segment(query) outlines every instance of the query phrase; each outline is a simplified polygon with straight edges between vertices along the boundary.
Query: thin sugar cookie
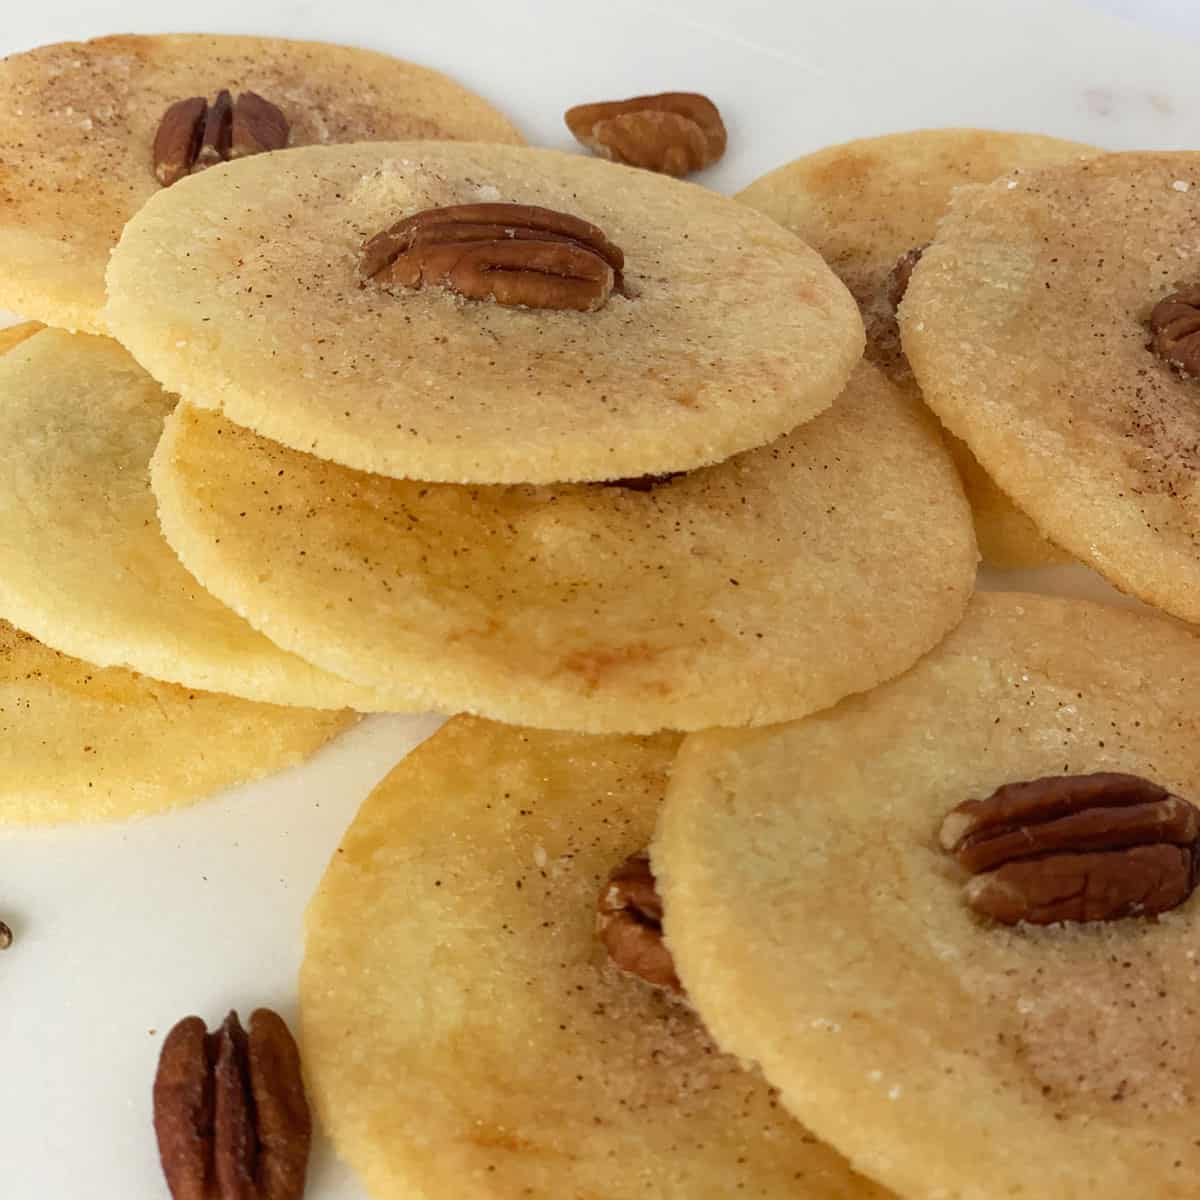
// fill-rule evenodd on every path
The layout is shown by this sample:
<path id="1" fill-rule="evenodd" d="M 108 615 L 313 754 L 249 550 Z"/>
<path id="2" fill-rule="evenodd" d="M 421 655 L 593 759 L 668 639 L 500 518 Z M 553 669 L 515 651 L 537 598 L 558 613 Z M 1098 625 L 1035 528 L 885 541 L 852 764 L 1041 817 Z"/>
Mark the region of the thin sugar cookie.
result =
<path id="1" fill-rule="evenodd" d="M 601 1196 L 611 1200 L 887 1200 L 887 1193 L 850 1172 L 842 1159 L 789 1118 L 760 1078 L 717 1050 L 684 1002 L 615 967 L 596 934 L 597 900 L 612 869 L 648 839 L 678 739 L 555 735 L 460 717 L 411 754 L 369 797 L 332 860 L 308 914 L 306 954 L 301 973 L 301 1037 L 310 1095 L 339 1153 L 356 1169 L 374 1200 L 513 1200 L 533 1196 Z"/>
<path id="2" fill-rule="evenodd" d="M 970 447 L 990 476 L 1060 545 L 1128 593 L 1189 621 L 1200 622 L 1200 500 L 1196 497 L 1200 414 L 1200 382 L 1155 348 L 1151 317 L 1160 302 L 1200 279 L 1200 153 L 1128 153 L 1028 171 L 960 195 L 913 274 L 899 314 L 905 349 L 928 404 Z"/>
<path id="3" fill-rule="evenodd" d="M 0 620 L 0 825 L 33 825 L 127 819 L 164 811 L 299 763 L 353 723 L 354 714 L 263 705 L 153 681 L 124 670 L 102 668 L 62 655 Z"/>
<path id="4" fill-rule="evenodd" d="M 1200 1163 L 1200 1022 L 1195 875 L 1200 793 L 1200 636 L 1159 615 L 1046 596 L 980 593 L 959 628 L 903 677 L 814 717 L 762 731 L 698 733 L 684 741 L 651 853 L 675 967 L 701 1017 L 724 1048 L 760 1065 L 792 1111 L 864 1172 L 905 1196 L 983 1200 L 1021 1196 L 1074 1200 L 1192 1200 Z"/>
<path id="5" fill-rule="evenodd" d="M 165 681 L 268 703 L 372 711 L 399 705 L 399 689 L 393 689 L 386 704 L 370 690 L 337 678 L 278 648 L 203 589 L 181 564 L 160 533 L 149 477 L 149 462 L 174 402 L 113 340 L 45 329 L 0 360 L 0 614 L 51 647 L 101 666 L 122 666 Z"/>
<path id="6" fill-rule="evenodd" d="M 727 198 L 654 173 L 557 152 L 502 146 L 406 143 L 310 148 L 218 167 L 154 197 L 126 229 L 109 265 L 107 318 L 117 336 L 158 380 L 194 405 L 221 409 L 229 419 L 289 446 L 353 467 L 391 476 L 451 482 L 532 483 L 616 478 L 694 468 L 765 443 L 829 407 L 863 351 L 862 324 L 851 297 L 816 253 L 772 222 Z"/>
<path id="7" fill-rule="evenodd" d="M 832 410 L 776 442 L 712 467 L 666 479 L 535 487 L 422 484 L 359 473 L 267 441 L 211 412 L 182 404 L 169 419 L 151 469 L 165 537 L 199 581 L 279 645 L 386 696 L 423 687 L 435 710 L 474 712 L 514 723 L 591 732 L 634 732 L 771 722 L 813 711 L 904 670 L 959 621 L 974 583 L 976 554 L 968 507 L 932 417 L 864 363 Z"/>
<path id="8" fill-rule="evenodd" d="M 48 45 L 0 61 L 0 141 L 6 148 L 0 179 L 0 305 L 53 325 L 103 334 L 104 271 L 108 256 L 127 220 L 162 186 L 156 175 L 155 138 L 169 106 L 193 98 L 216 103 L 223 88 L 230 91 L 231 107 L 248 92 L 278 109 L 284 124 L 277 127 L 286 145 L 414 138 L 521 141 L 513 126 L 489 104 L 438 72 L 370 51 L 322 43 L 266 38 L 185 34 L 158 36 L 125 35 Z"/>
<path id="9" fill-rule="evenodd" d="M 867 355 L 901 385 L 911 383 L 912 375 L 901 349 L 895 308 L 904 286 L 898 268 L 907 254 L 930 243 L 954 193 L 964 185 L 983 184 L 1025 168 L 1077 159 L 1099 152 L 1093 147 L 1040 134 L 956 128 L 911 131 L 861 139 L 825 148 L 772 171 L 743 190 L 736 198 L 778 221 L 820 252 L 851 290 L 863 312 L 868 336 Z M 988 565 L 1001 568 L 1032 567 L 1070 561 L 992 481 L 961 441 L 950 444 L 975 515 L 981 554 Z"/>

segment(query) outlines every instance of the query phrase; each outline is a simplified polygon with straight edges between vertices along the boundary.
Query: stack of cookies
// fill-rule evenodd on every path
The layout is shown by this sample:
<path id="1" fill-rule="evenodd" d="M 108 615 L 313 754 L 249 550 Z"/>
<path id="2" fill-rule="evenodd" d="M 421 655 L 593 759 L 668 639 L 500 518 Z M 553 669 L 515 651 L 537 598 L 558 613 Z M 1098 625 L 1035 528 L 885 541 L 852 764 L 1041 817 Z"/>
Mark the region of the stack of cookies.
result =
<path id="1" fill-rule="evenodd" d="M 571 128 L 613 162 L 525 147 L 504 117 L 442 76 L 364 51 L 256 38 L 118 38 L 32 52 L 0 66 L 0 130 L 24 113 L 0 214 L 1 301 L 41 322 L 12 333 L 0 363 L 0 594 L 6 821 L 94 818 L 158 810 L 299 759 L 363 712 L 432 710 L 459 715 L 383 781 L 348 832 L 312 905 L 302 987 L 305 1072 L 325 1126 L 375 1197 L 937 1197 L 1190 1195 L 1195 1166 L 1193 892 L 1200 869 L 1194 698 L 1200 690 L 1195 486 L 1200 428 L 1200 292 L 1193 284 L 1200 157 L 1114 154 L 1038 136 L 934 130 L 836 146 L 779 169 L 731 200 L 668 176 L 710 160 L 725 138 L 711 103 L 677 94 L 572 110 Z M 173 1194 L 300 1196 L 310 1128 L 293 1047 L 277 1020 L 212 1036 L 193 1017 L 169 1038 L 154 1102 L 163 1162 Z M 1179 620 L 1045 596 L 973 593 L 979 546 L 994 567 L 1081 561 Z"/>
<path id="2" fill-rule="evenodd" d="M 159 192 L 127 226 L 109 264 L 106 322 L 141 364 L 183 402 L 169 418 L 150 470 L 164 536 L 193 577 L 277 645 L 399 706 L 470 712 L 536 727 L 622 733 L 754 724 L 800 716 L 901 672 L 959 621 L 973 583 L 976 556 L 968 510 L 933 420 L 861 357 L 863 328 L 851 296 L 817 254 L 772 222 L 724 197 L 659 175 L 560 153 L 498 145 L 396 143 L 307 148 L 248 160 Z"/>
<path id="3" fill-rule="evenodd" d="M 706 1197 L 1102 1197 L 1194 1195 L 1197 1018 L 1194 889 L 1200 872 L 1197 734 L 1200 638 L 1177 620 L 1058 597 L 995 592 L 973 596 L 955 629 L 904 673 L 802 718 L 760 727 L 638 737 L 535 731 L 460 716 L 401 764 L 368 801 L 340 847 L 310 912 L 301 1013 L 308 1068 L 325 1123 L 375 1195 Z M 881 390 L 836 462 L 871 447 L 845 505 L 867 506 L 899 439 L 878 437 L 884 395 L 936 410 L 963 471 L 986 561 L 1025 566 L 1079 557 L 1140 598 L 1190 620 L 1192 449 L 1200 439 L 1200 295 L 1187 287 L 1199 161 L 1195 155 L 1110 155 L 1030 136 L 933 131 L 832 148 L 768 176 L 743 197 L 808 235 L 852 287 L 867 320 L 867 358 L 832 409 L 774 444 L 794 443 L 849 415 L 869 369 Z M 901 603 L 877 616 L 898 639 L 914 627 L 904 594 L 885 576 L 838 585 Z M 960 518 L 946 505 L 924 525 L 944 538 Z M 883 532 L 878 514 L 856 534 L 864 547 Z M 829 636 L 820 658 L 837 659 L 841 643 Z M 835 627 L 863 635 L 850 612 Z"/>

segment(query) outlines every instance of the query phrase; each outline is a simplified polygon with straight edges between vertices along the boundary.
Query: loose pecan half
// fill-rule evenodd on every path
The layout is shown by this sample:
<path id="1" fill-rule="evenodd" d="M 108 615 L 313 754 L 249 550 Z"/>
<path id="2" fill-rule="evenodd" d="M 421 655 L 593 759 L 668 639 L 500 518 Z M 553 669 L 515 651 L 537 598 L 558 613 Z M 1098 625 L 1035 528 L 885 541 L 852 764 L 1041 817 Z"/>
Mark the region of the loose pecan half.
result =
<path id="1" fill-rule="evenodd" d="M 897 310 L 906 293 L 912 273 L 928 246 L 927 244 L 907 250 L 899 259 L 888 274 L 885 284 L 887 299 L 893 311 Z"/>
<path id="2" fill-rule="evenodd" d="M 571 108 L 564 115 L 565 122 L 574 136 L 597 155 L 622 163 L 675 176 L 682 176 L 712 164 L 722 156 L 726 148 L 727 134 L 718 109 L 706 96 L 694 93 L 660 93 L 619 101 L 579 105 Z"/>
<path id="3" fill-rule="evenodd" d="M 1054 776 L 1002 786 L 986 799 L 965 801 L 947 814 L 940 832 L 941 845 L 973 876 L 963 891 L 971 909 L 1005 924 L 1027 923 L 1087 922 L 1158 914 L 1180 905 L 1196 887 L 1199 865 L 1200 809 L 1150 781 L 1128 774 L 1099 773 L 1075 776 Z"/>
<path id="4" fill-rule="evenodd" d="M 449 206 L 417 212 L 367 240 L 360 251 L 360 272 L 365 279 L 385 288 L 439 286 L 475 300 L 491 299 L 500 304 L 533 308 L 593 311 L 603 307 L 613 289 L 623 287 L 624 254 L 597 227 L 577 217 L 536 206 L 500 203 Z"/>
<path id="5" fill-rule="evenodd" d="M 1151 347 L 1166 360 L 1190 376 L 1200 376 L 1200 284 L 1172 293 L 1156 304 L 1150 315 L 1149 324 L 1153 335 Z"/>
<path id="6" fill-rule="evenodd" d="M 672 957 L 663 940 L 662 925 L 663 908 L 647 853 L 641 852 L 631 856 L 613 872 L 600 895 L 598 907 L 597 932 L 613 961 L 620 969 L 638 976 L 654 985 L 678 992 L 683 990 L 674 968 Z"/>
<path id="7" fill-rule="evenodd" d="M 298 1049 L 283 1019 L 268 1009 L 253 1012 L 248 1035 L 232 1011 L 217 1033 L 209 1034 L 200 1017 L 185 1017 L 165 1038 L 153 1090 L 154 1123 L 163 1169 L 173 1200 L 299 1200 L 304 1191 L 311 1134 L 311 1119 L 302 1081 Z"/>
<path id="8" fill-rule="evenodd" d="M 153 150 L 155 176 L 165 188 L 187 175 L 228 160 L 261 152 L 281 149 L 287 146 L 290 132 L 289 122 L 279 108 L 254 92 L 242 92 L 234 103 L 229 90 L 221 90 L 211 106 L 203 96 L 177 101 L 166 110 L 155 135 Z"/>

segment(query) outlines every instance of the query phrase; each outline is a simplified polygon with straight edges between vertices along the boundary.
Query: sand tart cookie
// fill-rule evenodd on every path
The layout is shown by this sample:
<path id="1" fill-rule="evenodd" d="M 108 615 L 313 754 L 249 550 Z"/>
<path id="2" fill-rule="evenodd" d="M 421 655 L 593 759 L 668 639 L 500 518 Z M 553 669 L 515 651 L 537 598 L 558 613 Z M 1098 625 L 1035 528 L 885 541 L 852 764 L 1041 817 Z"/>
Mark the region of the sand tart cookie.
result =
<path id="1" fill-rule="evenodd" d="M 610 872 L 648 840 L 677 740 L 547 734 L 460 717 L 409 756 L 370 796 L 335 855 L 309 911 L 306 955 L 301 974 L 301 1033 L 309 1092 L 340 1154 L 360 1173 L 374 1200 L 452 1196 L 462 1200 L 507 1200 L 535 1196 L 602 1196 L 609 1200 L 786 1200 L 885 1200 L 887 1193 L 851 1173 L 842 1160 L 787 1116 L 762 1080 L 716 1050 L 684 1001 L 616 967 L 597 935 L 597 902 Z"/>
<path id="2" fill-rule="evenodd" d="M 955 191 L 964 185 L 987 183 L 1016 169 L 1072 160 L 1097 152 L 1092 147 L 1043 135 L 954 128 L 897 133 L 828 147 L 774 170 L 739 193 L 738 199 L 767 214 L 817 249 L 849 287 L 862 308 L 868 336 L 867 355 L 902 385 L 912 378 L 900 345 L 895 308 L 904 285 L 897 269 L 907 253 L 930 243 Z M 981 555 L 994 567 L 1030 567 L 1069 561 L 1005 495 L 976 462 L 965 444 L 952 445 L 976 519 Z"/>
<path id="3" fill-rule="evenodd" d="M 162 186 L 155 172 L 162 164 L 163 139 L 155 140 L 169 106 L 193 98 L 215 105 L 223 88 L 231 91 L 227 125 L 212 138 L 207 157 L 219 161 L 224 153 L 247 153 L 267 146 L 409 138 L 520 142 L 511 124 L 486 102 L 439 73 L 374 52 L 320 43 L 251 37 L 172 35 L 111 37 L 42 47 L 0 61 L 0 140 L 7 148 L 0 176 L 0 253 L 6 267 L 0 279 L 0 306 L 67 328 L 103 333 L 104 269 L 111 249 L 128 219 Z M 181 125 L 167 153 L 204 151 Z M 275 108 L 248 111 L 247 93 Z"/>
<path id="4" fill-rule="evenodd" d="M 102 666 L 124 666 L 154 678 L 273 704 L 376 710 L 387 706 L 368 689 L 345 682 L 276 647 L 202 588 L 184 568 L 160 534 L 148 464 L 176 398 L 169 396 L 112 340 L 45 329 L 0 362 L 0 614 L 53 648 Z M 388 706 L 395 705 L 400 689 L 392 689 Z"/>
<path id="5" fill-rule="evenodd" d="M 759 732 L 698 734 L 684 742 L 652 852 L 675 968 L 721 1046 L 759 1063 L 790 1109 L 864 1171 L 906 1196 L 982 1200 L 1021 1196 L 1076 1200 L 1194 1197 L 1200 1150 L 1194 1133 L 1200 1109 L 1200 1009 L 1196 1007 L 1198 897 L 1193 895 L 1200 813 L 1175 796 L 1200 800 L 1200 637 L 1156 615 L 1046 596 L 978 594 L 961 626 L 904 677 L 806 720 Z"/>
<path id="6" fill-rule="evenodd" d="M 1053 539 L 1122 589 L 1188 620 L 1200 622 L 1200 502 L 1196 498 L 1196 448 L 1200 440 L 1200 382 L 1174 361 L 1170 345 L 1156 349 L 1152 317 L 1159 302 L 1200 275 L 1193 244 L 1200 217 L 1200 155 L 1185 153 L 1104 155 L 1081 163 L 1026 172 L 960 196 L 914 272 L 900 313 L 905 347 L 926 399 L 951 430 L 963 438 L 992 477 Z"/>
<path id="7" fill-rule="evenodd" d="M 362 474 L 269 442 L 211 412 L 182 404 L 169 420 L 151 469 L 164 535 L 196 578 L 274 641 L 333 672 L 381 691 L 427 687 L 431 708 L 470 711 L 517 723 L 598 733 L 766 723 L 813 711 L 904 670 L 960 619 L 974 581 L 976 554 L 967 506 L 932 417 L 864 363 L 832 410 L 775 443 L 712 467 L 666 479 L 537 487 L 432 485 Z"/>
<path id="8" fill-rule="evenodd" d="M 264 705 L 156 682 L 120 669 L 103 669 L 58 653 L 0 620 L 0 826 L 124 819 L 164 811 L 300 762 L 353 722 L 353 714 Z"/>
<path id="9" fill-rule="evenodd" d="M 766 442 L 830 406 L 862 352 L 862 325 L 850 295 L 815 252 L 771 222 L 724 197 L 653 173 L 557 152 L 499 146 L 408 144 L 313 148 L 235 163 L 161 192 L 128 226 L 110 264 L 108 319 L 117 335 L 157 379 L 196 405 L 223 409 L 228 418 L 296 449 L 380 474 L 454 482 L 538 482 L 614 478 L 695 467 Z"/>

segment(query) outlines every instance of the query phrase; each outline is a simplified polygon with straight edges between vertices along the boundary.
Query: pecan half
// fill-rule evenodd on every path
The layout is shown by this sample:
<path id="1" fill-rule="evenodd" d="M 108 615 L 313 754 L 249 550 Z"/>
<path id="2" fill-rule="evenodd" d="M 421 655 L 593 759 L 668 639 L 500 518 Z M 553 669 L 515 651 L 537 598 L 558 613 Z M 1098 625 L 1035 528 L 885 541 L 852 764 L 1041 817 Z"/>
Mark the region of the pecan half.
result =
<path id="1" fill-rule="evenodd" d="M 631 856 L 613 872 L 600 895 L 598 907 L 597 932 L 616 966 L 653 984 L 676 992 L 683 991 L 670 953 L 663 940 L 662 925 L 663 908 L 656 886 L 648 855 L 642 851 Z"/>
<path id="2" fill-rule="evenodd" d="M 153 145 L 154 173 L 163 187 L 170 186 L 189 173 L 196 161 L 208 105 L 204 97 L 193 97 L 174 103 L 167 109 L 158 126 Z"/>
<path id="3" fill-rule="evenodd" d="M 577 217 L 534 206 L 500 203 L 449 206 L 417 212 L 367 240 L 359 253 L 362 278 L 385 288 L 439 286 L 472 299 L 533 308 L 594 311 L 604 306 L 613 288 L 623 288 L 624 255 L 597 227 Z"/>
<path id="4" fill-rule="evenodd" d="M 13 936 L 11 928 L 4 922 L 0 920 L 0 951 L 10 948 L 13 942 Z"/>
<path id="5" fill-rule="evenodd" d="M 163 187 L 170 186 L 185 176 L 225 161 L 257 153 L 286 148 L 290 133 L 289 123 L 280 108 L 253 92 L 242 92 L 235 102 L 228 90 L 222 90 L 210 106 L 203 96 L 177 101 L 167 109 L 158 127 L 153 144 L 154 172 Z"/>
<path id="6" fill-rule="evenodd" d="M 660 93 L 619 101 L 578 105 L 566 111 L 564 120 L 573 135 L 596 154 L 614 161 L 675 176 L 682 176 L 710 165 L 720 159 L 726 149 L 727 133 L 718 109 L 706 96 L 694 93 Z"/>
<path id="7" fill-rule="evenodd" d="M 290 134 L 290 126 L 282 111 L 272 103 L 256 93 L 247 91 L 240 94 L 233 108 L 229 152 L 229 159 L 236 159 L 260 153 L 286 148 Z"/>
<path id="8" fill-rule="evenodd" d="M 908 250 L 899 258 L 887 276 L 885 283 L 886 296 L 893 311 L 897 310 L 906 293 L 912 273 L 928 246 L 927 244 Z"/>
<path id="9" fill-rule="evenodd" d="M 1087 922 L 1158 914 L 1180 905 L 1195 889 L 1199 867 L 1200 809 L 1150 781 L 1128 774 L 1099 773 L 1075 776 L 1054 776 L 1002 786 L 984 800 L 969 800 L 951 810 L 941 826 L 940 843 L 972 876 L 963 893 L 969 907 L 1004 924 L 1028 923 Z"/>
<path id="10" fill-rule="evenodd" d="M 1156 304 L 1150 315 L 1149 324 L 1153 336 L 1150 348 L 1189 376 L 1200 376 L 1200 284 L 1172 293 Z"/>
<path id="11" fill-rule="evenodd" d="M 163 1169 L 173 1200 L 299 1200 L 304 1191 L 311 1134 L 311 1119 L 302 1081 L 298 1049 L 283 1019 L 268 1009 L 253 1012 L 248 1035 L 232 1011 L 217 1033 L 209 1034 L 202 1019 L 192 1016 L 180 1021 L 165 1038 L 153 1089 L 154 1123 Z"/>

